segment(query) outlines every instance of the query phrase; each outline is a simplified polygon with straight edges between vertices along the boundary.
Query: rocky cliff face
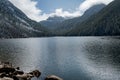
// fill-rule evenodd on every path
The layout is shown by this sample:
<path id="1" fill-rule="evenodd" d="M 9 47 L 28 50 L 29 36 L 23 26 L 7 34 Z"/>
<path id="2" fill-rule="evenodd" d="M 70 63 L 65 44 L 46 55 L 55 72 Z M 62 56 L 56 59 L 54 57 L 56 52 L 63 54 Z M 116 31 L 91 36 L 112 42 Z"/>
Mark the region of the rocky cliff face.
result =
<path id="1" fill-rule="evenodd" d="M 69 34 L 68 35 L 84 36 L 114 36 L 118 35 L 116 36 L 120 35 L 120 0 L 116 0 L 114 1 L 107 6 L 98 13 L 92 16 L 88 19 L 83 22 L 84 23 L 79 23 L 75 25 L 74 29 L 73 29 L 67 33 Z"/>
<path id="2" fill-rule="evenodd" d="M 0 38 L 11 38 L 26 37 L 40 36 L 44 35 L 44 28 L 42 28 L 40 24 L 30 19 L 21 11 L 17 8 L 10 2 L 7 0 L 0 0 Z"/>

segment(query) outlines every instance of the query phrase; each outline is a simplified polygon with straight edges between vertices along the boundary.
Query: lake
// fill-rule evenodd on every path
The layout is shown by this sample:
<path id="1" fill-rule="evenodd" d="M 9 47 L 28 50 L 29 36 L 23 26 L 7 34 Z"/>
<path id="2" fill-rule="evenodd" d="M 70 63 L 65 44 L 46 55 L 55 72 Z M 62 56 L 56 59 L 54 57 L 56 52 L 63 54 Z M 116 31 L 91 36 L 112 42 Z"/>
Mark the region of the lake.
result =
<path id="1" fill-rule="evenodd" d="M 31 80 L 44 80 L 44 78 L 48 75 L 54 74 L 58 76 L 59 76 L 65 80 L 120 80 L 120 38 L 118 37 L 51 37 L 47 38 L 35 38 L 15 39 L 1 39 L 0 42 L 0 61 L 8 61 L 12 63 L 17 67 L 18 66 L 23 70 L 27 72 L 31 71 L 35 69 L 39 69 L 42 73 L 41 77 L 38 79 L 34 78 Z"/>

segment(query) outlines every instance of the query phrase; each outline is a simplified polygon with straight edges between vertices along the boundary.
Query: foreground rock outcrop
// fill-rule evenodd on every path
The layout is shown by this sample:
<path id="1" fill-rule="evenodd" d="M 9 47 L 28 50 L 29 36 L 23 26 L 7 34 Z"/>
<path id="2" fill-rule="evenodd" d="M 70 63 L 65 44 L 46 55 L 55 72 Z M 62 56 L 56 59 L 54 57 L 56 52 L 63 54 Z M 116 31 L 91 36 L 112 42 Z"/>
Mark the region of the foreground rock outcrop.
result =
<path id="1" fill-rule="evenodd" d="M 35 70 L 31 72 L 27 73 L 25 73 L 22 71 L 21 71 L 19 67 L 15 68 L 12 66 L 13 65 L 8 62 L 1 62 L 0 65 L 0 80 L 31 80 L 31 78 L 35 77 L 39 78 L 37 77 L 40 77 L 41 73 L 39 70 Z"/>
<path id="2" fill-rule="evenodd" d="M 39 77 L 41 76 L 41 72 L 39 70 L 35 70 L 31 72 L 27 73 L 26 73 L 22 71 L 21 71 L 19 67 L 15 68 L 13 67 L 11 63 L 7 62 L 1 62 L 0 65 L 0 80 L 30 80 L 34 77 L 40 78 Z M 64 80 L 54 75 L 50 75 L 52 76 L 48 76 L 44 79 L 47 80 Z"/>

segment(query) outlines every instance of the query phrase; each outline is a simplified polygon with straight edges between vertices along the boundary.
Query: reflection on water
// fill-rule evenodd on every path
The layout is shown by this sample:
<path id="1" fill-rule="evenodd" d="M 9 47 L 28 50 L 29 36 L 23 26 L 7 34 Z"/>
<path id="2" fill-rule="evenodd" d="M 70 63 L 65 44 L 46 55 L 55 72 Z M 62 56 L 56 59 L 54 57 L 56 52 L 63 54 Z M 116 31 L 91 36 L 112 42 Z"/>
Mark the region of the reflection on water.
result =
<path id="1" fill-rule="evenodd" d="M 89 37 L 75 37 L 71 38 L 59 37 L 61 38 L 55 37 L 57 38 L 38 38 L 18 39 L 10 39 L 0 40 L 0 60 L 3 61 L 8 61 L 12 62 L 16 66 L 20 66 L 22 70 L 28 71 L 36 69 L 39 69 L 42 73 L 42 75 L 40 79 L 38 80 L 43 80 L 45 76 L 50 74 L 54 74 L 61 77 L 65 80 L 119 80 L 120 78 L 119 76 L 120 72 L 120 45 L 120 40 L 117 38 L 113 38 Z"/>

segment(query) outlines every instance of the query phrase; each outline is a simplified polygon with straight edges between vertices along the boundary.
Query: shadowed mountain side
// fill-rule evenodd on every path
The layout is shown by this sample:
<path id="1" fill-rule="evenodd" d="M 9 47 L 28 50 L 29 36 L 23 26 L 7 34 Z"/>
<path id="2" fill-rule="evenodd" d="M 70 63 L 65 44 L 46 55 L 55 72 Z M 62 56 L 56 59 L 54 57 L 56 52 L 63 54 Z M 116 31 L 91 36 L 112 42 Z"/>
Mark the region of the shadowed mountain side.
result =
<path id="1" fill-rule="evenodd" d="M 57 25 L 55 29 L 54 29 L 52 34 L 57 35 L 66 35 L 64 34 L 70 31 L 70 30 L 74 28 L 76 24 L 81 23 L 87 19 L 94 14 L 99 12 L 99 11 L 105 7 L 105 5 L 103 4 L 100 4 L 96 5 L 87 10 L 82 16 L 70 19 L 65 20 L 58 24 Z"/>
<path id="2" fill-rule="evenodd" d="M 90 17 L 90 18 L 85 21 L 81 23 L 76 24 L 74 28 L 72 29 L 67 33 L 65 34 L 72 36 L 109 36 L 107 35 L 111 36 L 113 35 L 117 36 L 115 35 L 120 35 L 120 0 L 116 0 L 114 1 L 107 6 L 98 13 Z"/>
<path id="3" fill-rule="evenodd" d="M 0 0 L 0 38 L 12 38 L 27 37 L 32 37 L 39 36 L 43 36 L 45 35 L 45 31 L 44 27 L 43 27 L 38 23 L 30 19 L 21 11 L 17 8 L 10 2 L 7 0 Z"/>

